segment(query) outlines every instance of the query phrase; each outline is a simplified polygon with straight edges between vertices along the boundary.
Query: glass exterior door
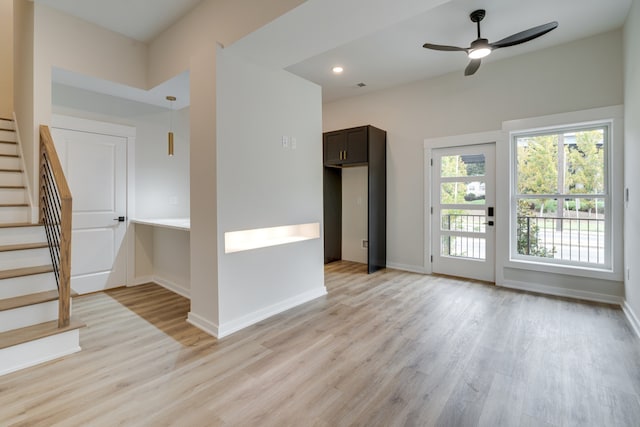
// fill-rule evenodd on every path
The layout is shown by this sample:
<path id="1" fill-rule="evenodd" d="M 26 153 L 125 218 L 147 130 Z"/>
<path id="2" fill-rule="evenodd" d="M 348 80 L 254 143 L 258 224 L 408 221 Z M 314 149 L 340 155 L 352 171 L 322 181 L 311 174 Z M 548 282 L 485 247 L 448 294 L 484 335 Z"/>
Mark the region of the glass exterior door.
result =
<path id="1" fill-rule="evenodd" d="M 495 231 L 495 144 L 482 144 L 478 145 L 436 149 L 432 151 L 431 181 L 432 185 L 431 227 L 432 231 L 432 272 L 463 277 L 493 282 L 495 278 Z"/>

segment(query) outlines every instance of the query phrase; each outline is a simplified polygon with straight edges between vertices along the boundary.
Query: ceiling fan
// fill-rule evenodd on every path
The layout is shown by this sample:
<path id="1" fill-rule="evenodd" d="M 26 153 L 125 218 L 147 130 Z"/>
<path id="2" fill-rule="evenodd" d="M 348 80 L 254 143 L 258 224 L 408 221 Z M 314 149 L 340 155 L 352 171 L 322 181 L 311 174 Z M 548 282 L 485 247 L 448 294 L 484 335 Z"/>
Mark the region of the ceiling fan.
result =
<path id="1" fill-rule="evenodd" d="M 519 32 L 494 43 L 489 43 L 487 39 L 481 37 L 480 26 L 480 22 L 485 16 L 485 9 L 474 10 L 470 15 L 471 22 L 477 23 L 477 30 L 478 38 L 471 43 L 470 47 L 466 48 L 451 46 L 426 43 L 422 47 L 429 49 L 443 51 L 465 51 L 471 60 L 465 70 L 465 76 L 473 75 L 479 68 L 481 64 L 481 58 L 486 57 L 494 50 L 527 42 L 543 35 L 551 31 L 557 27 L 558 23 L 554 21 Z"/>

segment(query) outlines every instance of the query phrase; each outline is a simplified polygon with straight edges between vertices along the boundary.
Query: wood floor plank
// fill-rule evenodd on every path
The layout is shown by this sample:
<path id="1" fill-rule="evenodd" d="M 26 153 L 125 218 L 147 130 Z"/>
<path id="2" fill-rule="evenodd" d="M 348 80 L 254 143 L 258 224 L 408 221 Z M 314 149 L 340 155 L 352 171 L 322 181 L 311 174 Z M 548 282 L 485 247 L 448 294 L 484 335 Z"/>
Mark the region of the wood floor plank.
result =
<path id="1" fill-rule="evenodd" d="M 88 326 L 80 331 L 83 351 L 47 364 L 0 377 L 0 425 L 108 426 L 115 425 L 156 426 L 168 425 L 209 426 L 259 425 L 264 426 L 429 426 L 444 425 L 523 426 L 603 425 L 636 426 L 640 415 L 640 345 L 619 308 L 531 294 L 458 279 L 384 270 L 367 276 L 365 265 L 339 261 L 324 268 L 328 295 L 265 320 L 219 341 L 185 322 L 190 302 L 154 284 L 120 289 L 74 298 L 74 311 Z"/>

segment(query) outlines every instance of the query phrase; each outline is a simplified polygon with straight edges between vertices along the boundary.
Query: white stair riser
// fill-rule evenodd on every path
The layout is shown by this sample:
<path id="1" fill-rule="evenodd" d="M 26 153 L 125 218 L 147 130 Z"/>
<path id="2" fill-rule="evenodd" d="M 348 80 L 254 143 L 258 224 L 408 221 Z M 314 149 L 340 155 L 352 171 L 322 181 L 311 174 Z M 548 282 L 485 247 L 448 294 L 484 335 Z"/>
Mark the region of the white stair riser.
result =
<path id="1" fill-rule="evenodd" d="M 7 186 L 19 186 L 24 185 L 23 180 L 23 172 L 4 172 L 0 171 L 0 185 Z"/>
<path id="2" fill-rule="evenodd" d="M 29 222 L 30 216 L 30 207 L 0 207 L 0 223 L 9 224 L 21 223 L 25 223 Z"/>
<path id="3" fill-rule="evenodd" d="M 0 144 L 0 154 L 15 155 L 19 154 L 18 153 L 18 148 L 17 144 L 1 143 Z"/>
<path id="4" fill-rule="evenodd" d="M 57 289 L 54 272 L 47 273 L 24 276 L 0 280 L 0 299 L 6 299 L 37 293 L 55 290 Z"/>
<path id="5" fill-rule="evenodd" d="M 44 303 L 31 305 L 4 311 L 0 311 L 0 332 L 4 332 L 34 325 L 45 322 L 56 320 L 58 317 L 58 299 Z"/>
<path id="6" fill-rule="evenodd" d="M 13 204 L 17 204 L 26 203 L 27 199 L 26 190 L 23 188 L 18 188 L 14 189 L 10 188 L 0 188 L 0 203 Z"/>
<path id="7" fill-rule="evenodd" d="M 66 356 L 81 350 L 79 343 L 79 330 L 75 329 L 61 333 L 0 350 L 0 376 Z"/>
<path id="8" fill-rule="evenodd" d="M 15 122 L 11 120 L 0 119 L 0 128 L 5 129 L 15 129 Z"/>
<path id="9" fill-rule="evenodd" d="M 0 130 L 0 140 L 3 141 L 14 141 L 14 143 L 17 139 L 16 136 L 16 132 L 4 130 Z"/>
<path id="10" fill-rule="evenodd" d="M 10 157 L 0 156 L 0 169 L 21 169 L 21 162 L 19 157 Z"/>
<path id="11" fill-rule="evenodd" d="M 43 226 L 34 226 L 32 227 L 22 227 L 0 228 L 0 245 L 9 245 L 27 243 L 35 243 L 46 242 L 46 234 Z"/>
<path id="12" fill-rule="evenodd" d="M 31 267 L 51 264 L 51 260 L 49 250 L 48 248 L 35 249 L 0 252 L 0 270 L 7 270 L 27 267 Z"/>

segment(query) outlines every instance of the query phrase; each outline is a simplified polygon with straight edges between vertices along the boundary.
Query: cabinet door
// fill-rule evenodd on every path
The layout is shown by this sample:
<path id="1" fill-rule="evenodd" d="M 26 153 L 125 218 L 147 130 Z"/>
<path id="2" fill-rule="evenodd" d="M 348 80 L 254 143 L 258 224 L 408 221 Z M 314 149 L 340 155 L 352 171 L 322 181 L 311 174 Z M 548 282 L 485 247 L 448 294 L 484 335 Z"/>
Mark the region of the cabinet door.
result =
<path id="1" fill-rule="evenodd" d="M 342 153 L 344 149 L 345 143 L 346 135 L 342 130 L 337 132 L 332 132 L 324 134 L 324 164 L 336 165 L 342 163 Z"/>
<path id="2" fill-rule="evenodd" d="M 367 127 L 363 127 L 359 128 L 351 129 L 345 131 L 346 135 L 346 138 L 342 163 L 351 165 L 356 164 L 365 164 L 368 160 L 368 138 Z"/>

